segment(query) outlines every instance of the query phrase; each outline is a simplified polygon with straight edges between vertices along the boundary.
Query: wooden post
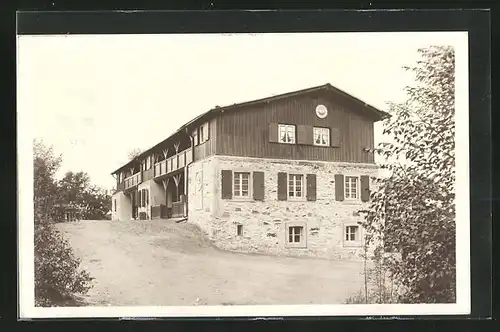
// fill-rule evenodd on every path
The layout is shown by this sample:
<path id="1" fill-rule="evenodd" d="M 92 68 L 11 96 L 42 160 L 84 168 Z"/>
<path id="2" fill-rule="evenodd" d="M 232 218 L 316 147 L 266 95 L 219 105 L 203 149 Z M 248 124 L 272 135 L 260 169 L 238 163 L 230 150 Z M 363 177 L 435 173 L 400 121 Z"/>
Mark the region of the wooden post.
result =
<path id="1" fill-rule="evenodd" d="M 178 152 L 180 144 L 180 142 L 176 142 L 174 145 L 174 146 L 176 153 L 176 158 L 175 156 L 176 162 L 176 169 L 179 169 L 179 156 Z"/>
<path id="2" fill-rule="evenodd" d="M 191 162 L 194 162 L 195 153 L 194 144 L 194 139 L 192 135 L 189 135 L 191 147 Z"/>
<path id="3" fill-rule="evenodd" d="M 176 198 L 179 199 L 179 190 L 178 188 L 180 180 L 180 174 L 176 174 L 175 176 L 174 174 L 173 180 L 174 178 L 174 182 L 176 186 Z"/>
<path id="4" fill-rule="evenodd" d="M 188 169 L 187 165 L 185 165 L 184 170 L 184 194 L 185 198 L 184 203 L 184 217 L 188 217 L 188 177 Z"/>

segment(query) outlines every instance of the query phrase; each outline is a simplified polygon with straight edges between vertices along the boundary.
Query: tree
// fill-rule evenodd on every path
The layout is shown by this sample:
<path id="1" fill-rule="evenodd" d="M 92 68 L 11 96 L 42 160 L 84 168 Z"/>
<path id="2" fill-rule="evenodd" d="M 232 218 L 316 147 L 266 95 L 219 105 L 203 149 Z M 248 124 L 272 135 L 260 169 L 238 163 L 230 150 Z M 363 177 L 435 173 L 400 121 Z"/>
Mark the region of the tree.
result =
<path id="1" fill-rule="evenodd" d="M 75 294 L 84 294 L 91 286 L 92 279 L 86 271 L 80 269 L 80 260 L 74 256 L 70 246 L 53 224 L 54 210 L 56 203 L 60 201 L 58 184 L 54 177 L 61 163 L 62 157 L 54 155 L 52 147 L 47 147 L 42 141 L 34 141 L 34 235 L 34 248 L 35 306 L 49 306 L 66 304 L 73 299 Z"/>
<path id="2" fill-rule="evenodd" d="M 406 88 L 407 98 L 405 103 L 389 103 L 391 116 L 384 121 L 384 134 L 390 135 L 394 141 L 380 144 L 375 151 L 386 159 L 380 166 L 391 174 L 387 177 L 375 179 L 377 186 L 372 190 L 370 206 L 366 211 L 363 225 L 374 241 L 384 241 L 385 250 L 400 254 L 388 256 L 387 267 L 402 292 L 398 301 L 412 303 L 446 303 L 455 302 L 456 287 L 455 270 L 455 171 L 454 76 L 455 70 L 454 51 L 452 47 L 434 46 L 419 50 L 421 58 L 414 67 L 404 67 L 415 74 L 415 85 Z"/>
<path id="3" fill-rule="evenodd" d="M 47 219 L 42 217 L 52 216 L 54 212 L 54 207 L 58 200 L 58 187 L 55 178 L 55 174 L 61 165 L 62 159 L 61 155 L 56 156 L 53 151 L 53 147 L 48 147 L 40 140 L 33 140 L 33 148 L 34 186 L 34 209 L 35 216 L 39 216 L 34 220 L 41 221 Z"/>
<path id="4" fill-rule="evenodd" d="M 128 158 L 131 160 L 133 160 L 137 158 L 142 152 L 142 150 L 137 148 L 136 148 L 132 150 L 128 153 Z"/>
<path id="5" fill-rule="evenodd" d="M 79 210 L 80 219 L 89 220 L 98 220 L 105 219 L 107 214 L 111 208 L 110 204 L 111 198 L 105 190 L 91 183 L 89 174 L 82 172 L 77 172 L 75 173 L 70 171 L 65 174 L 63 178 L 59 182 L 59 192 L 64 206 L 72 206 Z"/>

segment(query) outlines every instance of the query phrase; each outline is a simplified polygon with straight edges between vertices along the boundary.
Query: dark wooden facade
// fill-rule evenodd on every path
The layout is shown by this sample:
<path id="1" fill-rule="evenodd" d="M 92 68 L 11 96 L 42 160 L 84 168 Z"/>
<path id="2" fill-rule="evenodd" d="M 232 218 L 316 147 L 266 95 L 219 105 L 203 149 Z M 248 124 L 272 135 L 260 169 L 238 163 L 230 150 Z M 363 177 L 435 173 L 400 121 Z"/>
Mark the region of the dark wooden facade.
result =
<path id="1" fill-rule="evenodd" d="M 217 142 L 217 137 L 216 133 L 217 129 L 217 118 L 212 118 L 208 121 L 208 130 L 207 132 L 208 136 L 208 140 L 200 144 L 194 146 L 194 150 L 193 161 L 197 161 L 205 158 L 215 154 L 216 150 Z"/>
<path id="2" fill-rule="evenodd" d="M 374 148 L 374 120 L 362 114 L 355 105 L 343 100 L 335 101 L 331 98 L 317 95 L 315 96 L 304 96 L 273 101 L 269 103 L 251 106 L 224 113 L 217 117 L 216 155 L 222 155 L 300 160 L 311 160 L 362 163 L 374 163 L 374 154 L 365 150 Z M 269 135 L 269 123 L 288 124 L 298 126 L 304 125 L 308 126 L 325 127 L 332 129 L 330 133 L 332 139 L 335 129 L 338 130 L 338 139 L 339 143 L 337 147 L 329 146 L 328 147 L 300 144 L 285 144 L 270 142 Z M 323 119 L 316 116 L 315 109 L 318 104 L 324 104 L 328 110 L 328 116 Z"/>

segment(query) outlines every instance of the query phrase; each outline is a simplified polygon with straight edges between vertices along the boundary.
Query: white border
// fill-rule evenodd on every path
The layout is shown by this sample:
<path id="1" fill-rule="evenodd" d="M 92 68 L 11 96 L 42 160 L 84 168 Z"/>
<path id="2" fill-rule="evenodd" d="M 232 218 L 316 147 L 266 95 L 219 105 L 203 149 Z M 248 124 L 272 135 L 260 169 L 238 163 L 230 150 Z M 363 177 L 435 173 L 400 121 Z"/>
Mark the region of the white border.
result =
<path id="1" fill-rule="evenodd" d="M 173 306 L 111 307 L 44 308 L 34 307 L 33 226 L 33 183 L 32 142 L 30 113 L 17 114 L 17 132 L 23 134 L 18 136 L 18 176 L 19 256 L 19 318 L 24 319 L 28 318 L 127 317 L 216 317 L 227 316 L 242 317 L 323 316 L 420 315 L 470 314 L 470 254 L 469 231 L 469 149 L 468 92 L 468 32 L 447 32 L 454 42 L 456 61 L 456 134 L 456 167 L 456 206 L 457 294 L 457 304 L 387 304 L 353 305 L 314 305 L 230 306 Z M 18 80 L 17 99 L 18 105 L 22 104 L 23 97 Z"/>

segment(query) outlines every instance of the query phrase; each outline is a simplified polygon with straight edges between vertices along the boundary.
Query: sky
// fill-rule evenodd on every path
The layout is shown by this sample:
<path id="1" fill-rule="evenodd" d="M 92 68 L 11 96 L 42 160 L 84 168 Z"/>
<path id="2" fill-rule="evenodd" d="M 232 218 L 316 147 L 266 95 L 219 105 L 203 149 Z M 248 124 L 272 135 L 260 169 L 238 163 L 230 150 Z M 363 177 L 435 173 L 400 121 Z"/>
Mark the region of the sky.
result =
<path id="1" fill-rule="evenodd" d="M 419 58 L 417 49 L 434 45 L 454 45 L 464 39 L 462 34 L 449 32 L 430 32 L 426 33 L 309 33 L 275 34 L 108 35 L 18 36 L 18 117 L 23 114 L 23 127 L 18 134 L 41 139 L 64 158 L 58 177 L 68 171 L 86 171 L 94 183 L 110 190 L 116 182 L 110 173 L 128 161 L 128 153 L 134 149 L 148 149 L 163 140 L 187 122 L 217 105 L 222 106 L 266 97 L 328 83 L 382 110 L 387 111 L 386 101 L 404 101 L 404 87 L 412 83 L 414 78 L 401 67 L 415 64 Z M 382 141 L 381 124 L 375 125 L 375 143 Z"/>

